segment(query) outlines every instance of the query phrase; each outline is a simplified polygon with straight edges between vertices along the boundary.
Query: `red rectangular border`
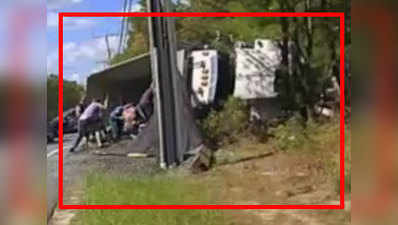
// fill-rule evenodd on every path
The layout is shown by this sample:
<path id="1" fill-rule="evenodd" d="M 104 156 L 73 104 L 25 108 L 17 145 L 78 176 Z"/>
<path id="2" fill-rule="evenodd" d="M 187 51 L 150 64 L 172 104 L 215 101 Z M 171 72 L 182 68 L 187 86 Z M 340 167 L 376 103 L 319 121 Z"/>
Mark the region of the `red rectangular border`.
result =
<path id="1" fill-rule="evenodd" d="M 340 204 L 338 205 L 63 205 L 63 135 L 59 135 L 59 172 L 58 176 L 59 182 L 59 189 L 58 193 L 59 209 L 344 209 L 345 205 L 345 178 L 344 174 L 345 170 L 345 164 L 344 160 L 345 156 L 344 143 L 345 143 L 344 128 L 344 108 L 345 104 L 344 89 L 344 85 L 345 37 L 345 18 L 344 13 L 338 12 L 312 13 L 281 13 L 277 12 L 273 13 L 187 13 L 132 13 L 110 12 L 61 12 L 59 15 L 59 109 L 59 118 L 63 117 L 63 18 L 66 17 L 335 17 L 340 19 Z M 59 121 L 59 134 L 63 134 L 63 123 L 60 118 Z"/>

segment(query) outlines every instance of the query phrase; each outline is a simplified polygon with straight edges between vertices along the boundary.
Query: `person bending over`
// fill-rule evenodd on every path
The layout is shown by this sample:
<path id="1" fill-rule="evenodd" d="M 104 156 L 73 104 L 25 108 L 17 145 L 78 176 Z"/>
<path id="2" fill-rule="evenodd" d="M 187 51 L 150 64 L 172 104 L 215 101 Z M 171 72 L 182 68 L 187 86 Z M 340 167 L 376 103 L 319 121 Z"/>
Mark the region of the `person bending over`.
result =
<path id="1" fill-rule="evenodd" d="M 76 148 L 80 143 L 83 137 L 85 137 L 86 138 L 86 142 L 88 142 L 89 130 L 88 130 L 90 126 L 94 126 L 102 122 L 102 118 L 103 112 L 106 108 L 105 106 L 101 104 L 99 99 L 94 99 L 90 105 L 85 109 L 81 115 L 78 120 L 78 137 L 75 141 L 73 147 L 68 151 L 73 152 L 74 152 Z M 97 140 L 99 146 L 101 146 L 101 141 L 97 139 L 101 138 L 99 136 L 99 132 L 96 132 L 96 136 Z"/>
<path id="2" fill-rule="evenodd" d="M 111 112 L 109 121 L 111 126 L 112 133 L 112 137 L 114 141 L 119 140 L 121 136 L 123 129 L 124 124 L 123 111 L 124 111 L 123 104 L 120 106 L 118 106 Z"/>

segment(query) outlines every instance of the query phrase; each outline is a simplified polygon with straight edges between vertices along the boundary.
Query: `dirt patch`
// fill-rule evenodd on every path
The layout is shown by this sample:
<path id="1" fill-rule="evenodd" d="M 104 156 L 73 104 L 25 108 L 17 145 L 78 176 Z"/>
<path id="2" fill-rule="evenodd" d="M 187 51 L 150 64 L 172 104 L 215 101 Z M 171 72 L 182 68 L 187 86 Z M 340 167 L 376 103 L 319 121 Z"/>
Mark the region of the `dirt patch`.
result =
<path id="1" fill-rule="evenodd" d="M 207 183 L 214 192 L 213 200 L 210 204 L 252 204 L 257 205 L 286 204 L 290 205 L 303 204 L 338 204 L 339 198 L 332 181 L 327 173 L 325 162 L 319 155 L 315 155 L 299 153 L 293 153 L 275 152 L 272 154 L 263 154 L 265 153 L 275 151 L 267 146 L 259 144 L 257 147 L 249 144 L 247 149 L 237 152 L 228 148 L 230 156 L 223 159 L 221 163 L 211 170 L 205 173 L 195 176 L 194 179 L 202 183 Z M 308 225 L 335 225 L 350 224 L 350 217 L 349 210 L 247 210 L 245 211 L 227 211 L 226 214 L 232 217 L 236 224 L 249 224 Z M 251 158 L 251 156 L 259 156 L 249 160 L 239 160 L 239 158 Z"/>
<path id="2" fill-rule="evenodd" d="M 220 204 L 254 201 L 258 204 L 321 204 L 331 199 L 336 195 L 325 174 L 323 175 L 322 166 L 319 161 L 310 157 L 279 153 L 277 153 L 265 157 L 216 167 L 210 171 L 200 175 L 200 179 L 206 180 L 210 184 L 222 188 L 222 192 L 218 193 Z"/>

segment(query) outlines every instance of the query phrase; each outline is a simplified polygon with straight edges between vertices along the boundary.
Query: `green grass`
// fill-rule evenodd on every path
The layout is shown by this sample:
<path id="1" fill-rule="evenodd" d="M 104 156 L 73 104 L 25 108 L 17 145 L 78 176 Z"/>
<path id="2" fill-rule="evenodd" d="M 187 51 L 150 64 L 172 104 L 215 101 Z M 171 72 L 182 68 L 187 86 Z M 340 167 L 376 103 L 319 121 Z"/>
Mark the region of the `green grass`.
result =
<path id="1" fill-rule="evenodd" d="M 345 192 L 349 194 L 351 193 L 351 131 L 350 127 L 348 128 L 346 128 L 345 135 Z M 340 186 L 338 186 L 337 190 L 339 193 L 340 189 Z M 340 179 L 337 180 L 340 181 Z"/>
<path id="2" fill-rule="evenodd" d="M 186 180 L 184 177 L 180 176 L 163 174 L 163 177 L 127 177 L 123 176 L 117 177 L 113 177 L 101 174 L 92 174 L 87 177 L 86 182 L 86 204 L 155 204 L 201 204 L 208 203 L 209 195 L 207 192 L 207 188 L 195 182 Z M 209 225 L 220 225 L 225 224 L 224 217 L 221 211 L 213 210 L 88 210 L 80 212 L 74 220 L 74 225 L 157 225 L 200 225 L 204 224 Z"/>
<path id="3" fill-rule="evenodd" d="M 318 156 L 324 163 L 326 172 L 332 181 L 334 185 L 336 193 L 340 193 L 340 127 L 339 118 L 335 118 L 330 121 L 321 123 L 315 122 L 308 123 L 306 127 L 301 126 L 299 121 L 294 118 L 271 130 L 273 137 L 271 142 L 275 147 L 276 149 L 287 152 L 303 154 L 310 154 L 314 156 Z M 345 132 L 345 187 L 346 193 L 351 193 L 351 129 L 349 125 L 346 125 Z"/>
<path id="4" fill-rule="evenodd" d="M 319 153 L 323 154 L 326 152 L 333 152 L 338 153 L 340 142 L 340 128 L 338 118 L 333 119 L 327 122 L 308 122 L 305 128 L 298 118 L 293 118 L 285 123 L 279 125 L 278 127 L 270 129 L 270 134 L 273 136 L 272 141 L 273 145 L 279 150 L 289 152 L 296 152 L 316 154 Z"/>

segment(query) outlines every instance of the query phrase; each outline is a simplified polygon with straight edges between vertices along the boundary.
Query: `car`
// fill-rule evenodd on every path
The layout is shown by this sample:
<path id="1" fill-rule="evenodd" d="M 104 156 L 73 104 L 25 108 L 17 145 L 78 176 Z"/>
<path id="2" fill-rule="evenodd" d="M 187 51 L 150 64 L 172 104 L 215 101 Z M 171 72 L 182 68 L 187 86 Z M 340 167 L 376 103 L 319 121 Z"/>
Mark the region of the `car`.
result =
<path id="1" fill-rule="evenodd" d="M 73 108 L 64 112 L 63 119 L 63 129 L 64 133 L 76 133 L 77 131 L 78 118 L 76 116 L 75 109 Z"/>
<path id="2" fill-rule="evenodd" d="M 52 125 L 50 121 L 48 124 L 47 122 L 47 143 L 50 143 L 54 141 L 54 139 L 58 137 L 58 131 L 57 126 L 56 128 L 53 124 Z"/>
<path id="3" fill-rule="evenodd" d="M 63 132 L 64 134 L 77 132 L 77 119 L 74 108 L 67 110 L 63 113 Z M 47 123 L 47 141 L 50 142 L 54 141 L 54 139 L 58 137 L 59 120 L 58 116 Z"/>

